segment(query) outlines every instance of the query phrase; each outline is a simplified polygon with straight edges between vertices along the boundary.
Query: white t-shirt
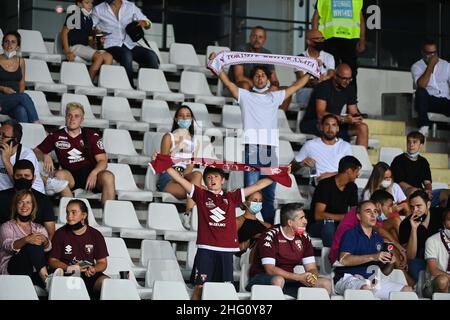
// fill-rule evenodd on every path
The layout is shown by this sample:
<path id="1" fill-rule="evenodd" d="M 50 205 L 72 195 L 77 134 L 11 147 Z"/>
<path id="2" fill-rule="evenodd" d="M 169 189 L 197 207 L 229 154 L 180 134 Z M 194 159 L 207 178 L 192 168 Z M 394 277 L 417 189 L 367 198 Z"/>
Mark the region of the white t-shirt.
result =
<path id="1" fill-rule="evenodd" d="M 31 161 L 33 164 L 35 169 L 34 173 L 35 177 L 35 180 L 32 186 L 33 189 L 42 193 L 45 193 L 44 185 L 40 175 L 38 162 L 36 157 L 33 151 L 29 148 L 22 145 L 22 148 L 19 159 L 25 159 Z M 1 156 L 0 158 L 0 191 L 12 188 L 14 186 L 13 181 L 9 176 L 4 165 Z M 13 154 L 10 159 L 11 164 L 14 165 L 16 160 L 16 154 Z"/>
<path id="2" fill-rule="evenodd" d="M 279 106 L 283 103 L 285 96 L 285 90 L 273 91 L 266 94 L 260 94 L 239 88 L 239 93 L 238 102 L 242 110 L 243 126 L 243 144 L 255 144 L 277 146 L 279 145 L 277 118 L 277 113 Z"/>
<path id="3" fill-rule="evenodd" d="M 400 186 L 396 183 L 394 182 L 390 190 L 386 190 L 391 193 L 394 199 L 394 203 L 397 204 L 402 202 L 407 199 L 403 191 Z M 369 192 L 369 190 L 366 190 L 363 195 L 363 201 L 368 200 L 369 200 L 371 195 Z"/>
<path id="4" fill-rule="evenodd" d="M 339 161 L 345 156 L 349 155 L 353 155 L 350 143 L 347 142 L 339 138 L 337 139 L 335 144 L 331 145 L 325 144 L 320 137 L 318 137 L 313 139 L 306 142 L 302 147 L 295 157 L 295 161 L 299 162 L 303 161 L 307 157 L 314 159 L 316 162 L 316 170 L 319 175 L 323 173 L 330 172 L 337 172 L 338 170 Z"/>
<path id="5" fill-rule="evenodd" d="M 442 242 L 440 232 L 438 232 L 427 239 L 425 245 L 425 260 L 432 259 L 436 259 L 438 263 L 438 268 L 445 272 L 447 268 L 449 256 L 448 252 Z M 433 278 L 427 267 L 426 272 L 426 280 L 430 280 Z"/>
<path id="6" fill-rule="evenodd" d="M 439 62 L 435 65 L 434 70 L 431 76 L 428 84 L 426 88 L 427 91 L 430 95 L 438 97 L 442 97 L 450 99 L 450 63 L 442 59 L 439 59 Z M 423 74 L 426 70 L 427 66 L 423 59 L 422 59 L 413 64 L 411 68 L 412 75 L 414 88 L 418 87 L 417 86 L 417 81 Z"/>
<path id="7" fill-rule="evenodd" d="M 320 74 L 325 76 L 329 69 L 330 70 L 334 70 L 335 68 L 335 61 L 333 55 L 330 54 L 322 50 L 319 53 L 319 57 L 316 59 L 322 60 L 323 64 L 320 68 Z M 308 50 L 306 50 L 301 54 L 306 57 L 310 57 Z"/>

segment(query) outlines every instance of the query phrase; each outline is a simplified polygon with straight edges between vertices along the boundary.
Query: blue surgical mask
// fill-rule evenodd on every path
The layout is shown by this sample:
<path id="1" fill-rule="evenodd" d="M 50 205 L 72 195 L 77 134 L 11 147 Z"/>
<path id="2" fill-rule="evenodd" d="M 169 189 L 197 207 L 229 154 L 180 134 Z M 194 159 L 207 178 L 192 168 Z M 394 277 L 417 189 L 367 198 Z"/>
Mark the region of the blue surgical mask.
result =
<path id="1" fill-rule="evenodd" d="M 262 202 L 250 202 L 250 206 L 248 207 L 251 213 L 256 214 L 261 211 L 262 207 Z"/>
<path id="2" fill-rule="evenodd" d="M 384 221 L 388 219 L 384 214 L 383 212 L 380 212 L 379 216 L 378 214 L 377 220 L 382 221 Z"/>
<path id="3" fill-rule="evenodd" d="M 407 155 L 412 158 L 417 158 L 419 156 L 420 152 L 418 151 L 414 153 L 411 153 L 407 151 Z"/>
<path id="4" fill-rule="evenodd" d="M 188 129 L 191 125 L 192 124 L 192 120 L 190 119 L 180 119 L 176 121 L 178 122 L 177 123 L 180 128 Z"/>
<path id="5" fill-rule="evenodd" d="M 254 86 L 253 86 L 252 90 L 255 92 L 259 93 L 263 93 L 267 91 L 268 89 L 269 91 L 270 85 L 270 81 L 268 81 L 267 85 L 263 88 L 258 88 Z"/>

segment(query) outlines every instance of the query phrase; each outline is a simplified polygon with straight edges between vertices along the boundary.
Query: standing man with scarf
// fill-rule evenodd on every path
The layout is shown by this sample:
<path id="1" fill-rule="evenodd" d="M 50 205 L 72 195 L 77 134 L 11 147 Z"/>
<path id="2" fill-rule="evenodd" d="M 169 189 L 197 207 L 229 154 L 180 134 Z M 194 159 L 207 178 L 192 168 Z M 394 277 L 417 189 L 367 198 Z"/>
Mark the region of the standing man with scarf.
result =
<path id="1" fill-rule="evenodd" d="M 276 153 L 279 143 L 277 117 L 277 111 L 279 106 L 294 93 L 307 84 L 311 75 L 306 73 L 301 77 L 292 85 L 284 90 L 270 91 L 270 71 L 263 65 L 258 65 L 253 68 L 251 75 L 254 87 L 250 90 L 240 88 L 230 80 L 226 73 L 222 70 L 218 75 L 223 83 L 238 102 L 242 110 L 243 124 L 243 142 L 245 146 L 245 163 L 253 166 L 270 167 L 278 167 L 278 161 Z M 273 183 L 262 190 L 263 194 L 263 206 L 261 212 L 265 221 L 269 223 L 273 224 L 275 211 L 274 205 L 276 184 Z M 250 172 L 246 171 L 244 174 L 244 185 L 248 186 L 253 184 L 260 179 L 260 172 Z M 209 58 L 210 61 L 216 57 L 216 53 L 212 53 Z"/>

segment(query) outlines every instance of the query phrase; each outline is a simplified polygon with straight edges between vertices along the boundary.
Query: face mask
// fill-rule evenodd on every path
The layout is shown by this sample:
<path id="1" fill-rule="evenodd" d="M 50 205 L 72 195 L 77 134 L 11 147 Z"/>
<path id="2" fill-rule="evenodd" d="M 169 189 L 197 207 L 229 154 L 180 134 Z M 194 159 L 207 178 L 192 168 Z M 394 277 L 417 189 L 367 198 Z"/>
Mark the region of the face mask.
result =
<path id="1" fill-rule="evenodd" d="M 383 180 L 381 183 L 381 187 L 385 189 L 389 188 L 392 184 L 392 180 Z"/>
<path id="2" fill-rule="evenodd" d="M 387 220 L 387 218 L 382 211 L 378 216 L 377 219 L 379 221 L 383 221 Z"/>
<path id="3" fill-rule="evenodd" d="M 25 190 L 23 189 L 29 190 L 31 189 L 33 182 L 33 180 L 29 180 L 25 178 L 22 178 L 18 179 L 14 179 L 14 188 L 17 190 Z"/>
<path id="4" fill-rule="evenodd" d="M 89 17 L 91 15 L 92 11 L 91 9 L 91 11 L 87 11 L 85 8 L 81 8 L 81 10 L 85 16 Z"/>
<path id="5" fill-rule="evenodd" d="M 446 237 L 450 239 L 450 229 L 444 229 L 444 233 L 446 236 Z"/>
<path id="6" fill-rule="evenodd" d="M 322 51 L 324 48 L 324 42 L 313 42 L 314 44 L 314 48 L 318 51 Z"/>
<path id="7" fill-rule="evenodd" d="M 425 63 L 428 64 L 429 61 L 434 54 L 422 54 L 422 57 Z"/>
<path id="8" fill-rule="evenodd" d="M 184 120 L 179 119 L 181 120 L 177 120 L 177 123 L 180 128 L 188 129 L 191 125 L 192 124 L 192 120 L 188 119 Z"/>
<path id="9" fill-rule="evenodd" d="M 268 81 L 267 85 L 263 88 L 256 88 L 254 85 L 252 89 L 254 92 L 260 93 L 263 93 L 267 91 L 268 89 L 269 91 L 270 85 L 270 81 Z"/>
<path id="10" fill-rule="evenodd" d="M 26 216 L 23 216 L 19 214 L 18 216 L 17 214 L 17 216 L 21 222 L 27 222 L 31 220 L 31 214 Z"/>
<path id="11" fill-rule="evenodd" d="M 417 158 L 419 156 L 420 152 L 418 151 L 415 153 L 413 153 L 407 152 L 407 155 L 411 158 Z"/>
<path id="12" fill-rule="evenodd" d="M 294 234 L 298 236 L 300 236 L 304 234 L 305 232 L 305 228 L 303 227 L 298 227 L 295 231 L 294 229 Z"/>
<path id="13" fill-rule="evenodd" d="M 257 213 L 261 211 L 262 207 L 262 203 L 260 202 L 250 202 L 250 206 L 247 208 L 249 209 L 251 213 L 256 215 Z"/>
<path id="14" fill-rule="evenodd" d="M 84 225 L 81 221 L 73 225 L 68 224 L 68 223 L 66 224 L 66 228 L 72 231 L 76 231 L 84 227 Z"/>
<path id="15" fill-rule="evenodd" d="M 17 55 L 17 51 L 15 50 L 11 51 L 4 51 L 4 53 L 3 53 L 5 57 L 9 59 Z"/>

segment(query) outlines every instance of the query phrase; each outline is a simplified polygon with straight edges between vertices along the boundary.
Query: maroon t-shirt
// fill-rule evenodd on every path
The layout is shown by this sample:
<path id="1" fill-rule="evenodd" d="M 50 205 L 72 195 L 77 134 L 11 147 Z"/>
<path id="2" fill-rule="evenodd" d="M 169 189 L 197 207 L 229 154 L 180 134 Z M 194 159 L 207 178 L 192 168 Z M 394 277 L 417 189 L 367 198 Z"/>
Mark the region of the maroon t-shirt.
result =
<path id="1" fill-rule="evenodd" d="M 292 273 L 296 265 L 307 264 L 315 262 L 314 256 L 314 252 L 310 237 L 306 233 L 300 236 L 296 235 L 292 238 L 287 237 L 282 230 L 281 225 L 276 225 L 261 234 L 258 240 L 253 262 L 250 269 L 250 278 L 260 273 L 266 273 L 263 264 L 274 264 L 275 266 Z"/>
<path id="2" fill-rule="evenodd" d="M 194 186 L 193 194 L 188 195 L 197 203 L 198 213 L 198 227 L 197 242 L 198 248 L 229 252 L 239 251 L 239 244 L 237 235 L 236 218 L 235 208 L 245 200 L 243 189 L 237 189 L 233 191 L 220 194 L 215 194 L 207 190 Z"/>
<path id="3" fill-rule="evenodd" d="M 54 150 L 62 168 L 72 172 L 81 169 L 87 169 L 94 168 L 96 164 L 92 159 L 90 159 L 84 147 L 83 134 L 81 133 L 75 138 L 71 137 L 67 132 L 65 127 L 61 129 L 49 134 L 42 143 L 37 146 L 38 149 L 47 154 Z M 82 132 L 84 132 L 86 136 L 92 157 L 98 154 L 103 154 L 105 152 L 101 138 L 96 132 L 88 129 L 82 128 Z"/>
<path id="4" fill-rule="evenodd" d="M 59 228 L 55 233 L 52 242 L 52 249 L 50 253 L 50 258 L 55 258 L 68 265 L 73 265 L 85 260 L 95 264 L 97 260 L 104 259 L 109 255 L 107 249 L 105 240 L 101 233 L 97 230 L 89 226 L 88 225 L 86 232 L 82 235 L 76 235 L 70 230 L 64 227 Z"/>

